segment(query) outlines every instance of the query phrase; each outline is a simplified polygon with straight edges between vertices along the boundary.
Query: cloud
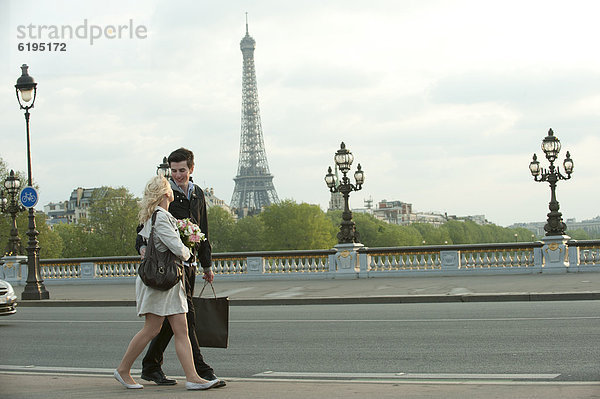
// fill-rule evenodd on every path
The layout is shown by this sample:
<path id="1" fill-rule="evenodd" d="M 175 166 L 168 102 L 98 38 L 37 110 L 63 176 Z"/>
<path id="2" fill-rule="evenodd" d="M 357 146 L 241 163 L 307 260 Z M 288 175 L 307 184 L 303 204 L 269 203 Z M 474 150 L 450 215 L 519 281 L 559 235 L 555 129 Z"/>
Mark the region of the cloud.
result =
<path id="1" fill-rule="evenodd" d="M 572 180 L 559 185 L 560 202 L 566 216 L 580 218 L 596 216 L 599 191 L 594 179 L 600 104 L 600 54 L 594 50 L 600 28 L 595 19 L 598 7 L 588 2 L 528 2 L 426 1 L 422 2 L 362 1 L 285 2 L 266 0 L 253 2 L 159 1 L 141 2 L 126 0 L 95 3 L 2 2 L 9 16 L 0 16 L 0 23 L 9 25 L 9 35 L 26 16 L 32 23 L 80 23 L 85 17 L 98 24 L 131 19 L 148 26 L 147 40 L 102 41 L 91 46 L 84 41 L 69 41 L 66 54 L 18 52 L 12 35 L 0 75 L 0 128 L 4 133 L 1 157 L 14 169 L 26 170 L 23 117 L 14 98 L 14 84 L 25 61 L 39 84 L 38 100 L 32 114 L 33 177 L 41 186 L 41 203 L 65 199 L 76 186 L 124 185 L 140 196 L 145 182 L 165 155 L 181 145 L 195 150 L 198 167 L 194 174 L 198 183 L 215 188 L 216 195 L 229 202 L 237 169 L 240 133 L 242 56 L 238 45 L 245 32 L 245 11 L 249 13 L 250 34 L 258 41 L 255 56 L 259 98 L 267 157 L 279 196 L 327 206 L 330 195 L 322 179 L 341 141 L 345 141 L 366 172 L 364 190 L 351 196 L 352 206 L 362 206 L 362 198 L 404 200 L 420 211 L 446 211 L 452 214 L 483 214 L 499 224 L 545 219 L 548 186 L 531 182 L 527 165 L 551 126 L 576 161 Z"/>
<path id="2" fill-rule="evenodd" d="M 500 73 L 476 71 L 451 75 L 438 81 L 430 91 L 430 98 L 432 102 L 470 104 L 490 102 L 510 105 L 516 108 L 542 108 L 572 102 L 596 93 L 600 90 L 600 73 L 583 69 L 572 69 L 559 71 L 513 71 Z"/>

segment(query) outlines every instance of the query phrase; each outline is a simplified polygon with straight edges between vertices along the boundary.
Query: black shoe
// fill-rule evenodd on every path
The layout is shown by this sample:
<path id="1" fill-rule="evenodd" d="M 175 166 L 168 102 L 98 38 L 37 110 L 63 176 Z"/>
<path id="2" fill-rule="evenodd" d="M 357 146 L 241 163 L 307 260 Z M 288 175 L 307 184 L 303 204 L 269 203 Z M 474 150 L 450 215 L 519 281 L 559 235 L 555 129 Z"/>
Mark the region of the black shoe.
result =
<path id="1" fill-rule="evenodd" d="M 226 382 L 225 381 L 218 378 L 214 373 L 210 372 L 199 376 L 202 378 L 209 381 L 217 380 L 220 381 L 211 388 L 218 388 L 226 386 Z"/>
<path id="2" fill-rule="evenodd" d="M 158 385 L 174 385 L 178 383 L 175 379 L 170 379 L 166 377 L 162 370 L 159 370 L 154 372 L 148 373 L 143 373 L 141 374 L 141 378 L 147 381 L 151 381 L 156 383 Z"/>

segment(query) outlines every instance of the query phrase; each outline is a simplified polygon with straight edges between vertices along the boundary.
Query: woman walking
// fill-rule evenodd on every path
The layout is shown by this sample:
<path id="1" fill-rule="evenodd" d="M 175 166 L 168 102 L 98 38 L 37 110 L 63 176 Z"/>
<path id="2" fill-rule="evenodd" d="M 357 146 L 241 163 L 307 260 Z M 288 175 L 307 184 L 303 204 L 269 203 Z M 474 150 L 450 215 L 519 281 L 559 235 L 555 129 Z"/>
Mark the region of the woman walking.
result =
<path id="1" fill-rule="evenodd" d="M 160 331 L 164 318 L 167 317 L 174 334 L 176 352 L 186 377 L 186 390 L 201 390 L 208 389 L 219 383 L 219 380 L 208 381 L 199 377 L 194 367 L 191 346 L 188 335 L 186 316 L 188 310 L 183 281 L 179 281 L 174 287 L 166 291 L 157 290 L 145 285 L 138 276 L 136 280 L 136 304 L 138 317 L 145 316 L 145 322 L 143 327 L 132 339 L 120 364 L 114 372 L 114 377 L 128 389 L 140 389 L 144 386 L 136 383 L 131 376 L 131 368 L 134 362 L 148 344 Z M 187 260 L 191 255 L 190 251 L 181 240 L 176 225 L 176 220 L 168 211 L 169 204 L 174 200 L 173 192 L 167 180 L 161 176 L 156 176 L 149 181 L 145 189 L 138 218 L 145 227 L 138 233 L 148 240 L 152 227 L 152 214 L 157 212 L 154 228 L 154 243 L 156 250 L 163 252 L 170 250 L 182 260 Z"/>

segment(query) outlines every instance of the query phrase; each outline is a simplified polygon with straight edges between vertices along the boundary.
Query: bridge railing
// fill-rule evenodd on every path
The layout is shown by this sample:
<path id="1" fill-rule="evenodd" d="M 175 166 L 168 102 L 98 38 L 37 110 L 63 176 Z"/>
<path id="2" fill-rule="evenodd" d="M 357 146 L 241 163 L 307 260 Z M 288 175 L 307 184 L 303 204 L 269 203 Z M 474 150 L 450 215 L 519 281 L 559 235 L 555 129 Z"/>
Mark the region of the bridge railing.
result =
<path id="1" fill-rule="evenodd" d="M 538 243 L 490 244 L 455 245 L 412 247 L 378 248 L 367 248 L 360 250 L 361 263 L 366 265 L 361 271 L 370 277 L 387 275 L 430 274 L 447 275 L 493 273 L 526 273 L 541 272 L 542 264 L 541 254 L 542 242 Z"/>
<path id="2" fill-rule="evenodd" d="M 255 252 L 213 253 L 213 270 L 218 279 L 268 279 L 272 278 L 291 279 L 362 278 L 402 276 L 507 274 L 558 273 L 592 271 L 600 271 L 600 240 L 581 241 L 571 240 L 561 244 L 540 242 L 400 247 L 368 248 L 358 245 L 322 250 L 270 251 Z M 128 282 L 136 277 L 140 259 L 137 255 L 118 257 L 100 257 L 40 260 L 40 274 L 45 283 L 107 283 Z M 24 285 L 27 277 L 26 256 L 2 257 L 0 277 L 18 285 Z"/>

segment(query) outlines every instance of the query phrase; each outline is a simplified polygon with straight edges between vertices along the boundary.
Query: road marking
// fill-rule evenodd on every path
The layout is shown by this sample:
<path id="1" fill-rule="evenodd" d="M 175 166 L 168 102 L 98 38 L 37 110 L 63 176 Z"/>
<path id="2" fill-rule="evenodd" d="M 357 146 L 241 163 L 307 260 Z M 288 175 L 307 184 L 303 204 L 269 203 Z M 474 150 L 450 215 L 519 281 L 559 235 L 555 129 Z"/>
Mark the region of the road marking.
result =
<path id="1" fill-rule="evenodd" d="M 10 365 L 0 365 L 0 371 L 32 372 L 59 373 L 88 374 L 98 375 L 99 374 L 108 374 L 112 376 L 114 368 L 84 368 L 68 367 L 46 366 L 26 365 L 28 366 Z M 131 372 L 135 374 L 141 373 L 141 369 L 132 369 Z"/>
<path id="2" fill-rule="evenodd" d="M 303 294 L 301 291 L 305 288 L 303 287 L 291 287 L 285 290 L 266 294 L 265 293 L 264 297 L 273 298 L 288 298 L 298 296 Z"/>
<path id="3" fill-rule="evenodd" d="M 243 288 L 227 290 L 220 292 L 219 292 L 218 296 L 221 297 L 226 297 L 231 296 L 238 293 L 254 289 L 254 287 L 247 287 Z"/>
<path id="4" fill-rule="evenodd" d="M 359 322 L 366 323 L 382 323 L 386 322 L 397 323 L 425 323 L 448 322 L 496 322 L 519 321 L 564 321 L 587 320 L 599 320 L 600 316 L 575 316 L 573 317 L 526 317 L 504 318 L 451 318 L 429 319 L 264 319 L 242 320 L 230 320 L 230 323 L 355 323 Z M 11 323 L 143 323 L 144 319 L 132 320 L 22 320 L 14 319 L 6 320 L 2 319 L 0 324 Z"/>
<path id="5" fill-rule="evenodd" d="M 144 318 L 139 320 L 120 321 L 114 320 L 0 320 L 0 324 L 11 323 L 144 323 Z"/>
<path id="6" fill-rule="evenodd" d="M 367 379 L 550 379 L 557 378 L 561 374 L 485 374 L 425 373 L 345 373 L 301 372 L 287 372 L 265 371 L 265 372 L 254 374 L 253 377 L 277 377 L 300 378 L 306 377 L 311 378 L 339 378 L 354 379 L 358 378 Z M 14 365 L 0 365 L 0 371 L 43 372 L 89 374 L 107 374 L 111 375 L 114 369 L 110 368 L 87 368 L 69 367 L 28 365 L 24 366 Z M 141 369 L 131 369 L 133 374 L 141 373 Z"/>
<path id="7" fill-rule="evenodd" d="M 559 377 L 560 374 L 487 374 L 457 373 L 384 373 L 332 373 L 310 372 L 286 372 L 266 371 L 262 373 L 254 374 L 253 377 L 277 377 L 300 378 L 306 377 L 311 378 L 333 378 L 354 379 L 358 378 L 363 379 L 409 379 L 432 380 L 445 379 L 490 380 L 537 379 L 553 379 Z"/>
<path id="8" fill-rule="evenodd" d="M 404 384 L 413 385 L 417 384 L 438 385 L 532 385 L 600 385 L 598 381 L 541 381 L 537 380 L 529 381 L 513 381 L 505 379 L 482 379 L 474 378 L 473 381 L 465 380 L 440 379 L 440 375 L 466 376 L 470 374 L 438 374 L 438 380 L 423 378 L 397 378 L 401 375 L 408 376 L 432 376 L 436 374 L 379 373 L 386 378 L 378 379 L 372 378 L 368 380 L 362 380 L 350 377 L 353 373 L 293 373 L 297 375 L 310 376 L 321 376 L 337 374 L 342 377 L 332 381 L 331 377 L 327 378 L 322 377 L 318 378 L 268 378 L 280 373 L 272 372 L 258 373 L 251 377 L 225 377 L 221 376 L 224 380 L 234 382 L 272 382 L 311 383 L 323 383 L 342 382 L 350 384 Z M 67 376 L 113 378 L 113 368 L 86 368 L 39 366 L 0 365 L 0 374 L 11 375 L 36 375 L 45 374 Z M 141 373 L 141 369 L 131 369 L 134 375 Z M 185 380 L 185 376 L 170 376 L 179 380 Z M 366 374 L 360 373 L 361 377 L 375 375 L 375 373 Z M 513 374 L 523 378 L 525 374 Z M 540 376 L 545 374 L 530 374 Z M 549 374 L 550 377 L 556 374 Z M 346 381 L 340 378 L 347 378 Z M 476 376 L 481 374 L 471 374 Z"/>
<path id="9" fill-rule="evenodd" d="M 296 323 L 309 322 L 313 323 L 320 322 L 346 323 L 363 322 L 390 322 L 409 323 L 432 322 L 459 322 L 482 321 L 543 321 L 566 320 L 593 320 L 600 319 L 600 316 L 577 316 L 573 317 L 533 317 L 511 318 L 481 318 L 477 319 L 473 318 L 461 318 L 421 319 L 273 319 L 251 320 L 229 320 L 233 323 L 282 323 L 286 322 L 291 323 L 298 322 Z"/>

